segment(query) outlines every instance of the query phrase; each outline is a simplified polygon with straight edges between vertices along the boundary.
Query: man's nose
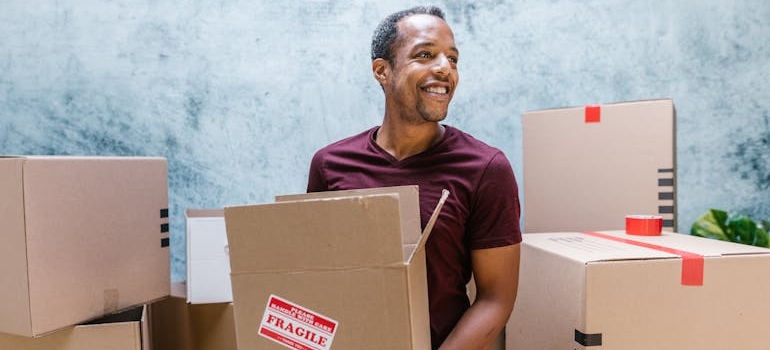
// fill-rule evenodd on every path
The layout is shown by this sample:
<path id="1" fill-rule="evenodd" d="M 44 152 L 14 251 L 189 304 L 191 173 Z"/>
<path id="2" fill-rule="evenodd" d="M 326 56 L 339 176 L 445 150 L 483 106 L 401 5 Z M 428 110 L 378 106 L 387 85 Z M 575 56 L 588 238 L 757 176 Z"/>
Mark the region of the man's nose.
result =
<path id="1" fill-rule="evenodd" d="M 446 55 L 442 54 L 436 56 L 435 65 L 434 63 L 433 69 L 436 74 L 440 74 L 447 75 L 451 72 L 451 63 Z"/>

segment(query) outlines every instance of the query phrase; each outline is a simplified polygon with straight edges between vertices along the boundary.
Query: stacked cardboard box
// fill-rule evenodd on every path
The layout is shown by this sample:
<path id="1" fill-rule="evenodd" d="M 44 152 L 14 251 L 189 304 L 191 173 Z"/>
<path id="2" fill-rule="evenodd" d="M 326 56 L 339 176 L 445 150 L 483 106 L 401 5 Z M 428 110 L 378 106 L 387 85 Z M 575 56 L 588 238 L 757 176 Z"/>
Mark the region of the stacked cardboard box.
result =
<path id="1" fill-rule="evenodd" d="M 770 341 L 770 333 L 753 331 L 755 324 L 770 324 L 770 305 L 756 302 L 770 294 L 770 283 L 758 276 L 770 267 L 770 250 L 672 233 L 676 227 L 675 152 L 675 113 L 672 100 L 664 99 L 528 112 L 523 114 L 524 187 L 524 234 L 518 297 L 506 330 L 506 349 L 757 349 L 766 349 Z M 625 216 L 630 214 L 657 214 L 664 218 L 664 233 L 660 236 L 644 237 L 625 234 Z"/>
<path id="2" fill-rule="evenodd" d="M 79 325 L 64 328 L 41 337 L 28 337 L 5 334 L 0 334 L 0 349 L 17 350 L 144 350 L 151 349 L 151 333 L 148 323 L 147 306 L 139 306 Z"/>
<path id="3" fill-rule="evenodd" d="M 522 115 L 524 215 L 524 233 L 583 230 L 616 230 L 625 228 L 624 216 L 631 214 L 655 214 L 663 216 L 665 229 L 672 230 L 676 229 L 675 182 L 675 111 L 672 99 L 660 99 L 526 112 Z"/>
<path id="4" fill-rule="evenodd" d="M 0 334 L 0 344 L 5 341 L 20 342 L 11 335 L 30 338 L 42 344 L 53 341 L 47 335 L 70 339 L 88 330 L 89 335 L 97 329 L 117 329 L 109 326 L 72 328 L 78 324 L 120 311 L 150 303 L 169 295 L 168 206 L 167 165 L 165 159 L 144 157 L 8 156 L 0 157 L 0 221 L 4 222 L 0 236 Z M 138 328 L 141 320 L 134 320 Z"/>
<path id="5" fill-rule="evenodd" d="M 235 319 L 238 349 L 282 349 L 288 347 L 299 349 L 430 349 L 430 343 L 424 251 L 423 245 L 432 225 L 428 225 L 424 234 L 420 234 L 418 191 L 415 186 L 320 193 L 279 197 L 277 203 L 225 207 L 225 221 L 230 250 Z"/>
<path id="6" fill-rule="evenodd" d="M 518 299 L 506 331 L 506 345 L 508 349 L 539 349 L 546 350 L 567 349 L 670 350 L 689 349 L 722 350 L 726 349 L 767 350 L 770 343 L 770 332 L 763 331 L 761 325 L 770 325 L 770 303 L 764 302 L 770 293 L 770 281 L 766 277 L 770 267 L 770 249 L 708 239 L 688 235 L 664 232 L 661 236 L 631 236 L 622 231 L 526 234 L 523 244 Z"/>

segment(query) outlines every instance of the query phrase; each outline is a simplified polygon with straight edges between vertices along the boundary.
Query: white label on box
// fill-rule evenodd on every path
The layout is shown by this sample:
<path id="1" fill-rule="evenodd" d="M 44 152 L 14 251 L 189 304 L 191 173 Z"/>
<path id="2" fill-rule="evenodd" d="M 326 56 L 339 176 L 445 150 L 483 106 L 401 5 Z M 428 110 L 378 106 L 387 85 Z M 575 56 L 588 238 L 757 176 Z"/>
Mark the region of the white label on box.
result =
<path id="1" fill-rule="evenodd" d="M 259 329 L 259 334 L 290 349 L 301 350 L 326 350 L 330 349 L 338 325 L 336 321 L 274 295 L 270 295 Z"/>

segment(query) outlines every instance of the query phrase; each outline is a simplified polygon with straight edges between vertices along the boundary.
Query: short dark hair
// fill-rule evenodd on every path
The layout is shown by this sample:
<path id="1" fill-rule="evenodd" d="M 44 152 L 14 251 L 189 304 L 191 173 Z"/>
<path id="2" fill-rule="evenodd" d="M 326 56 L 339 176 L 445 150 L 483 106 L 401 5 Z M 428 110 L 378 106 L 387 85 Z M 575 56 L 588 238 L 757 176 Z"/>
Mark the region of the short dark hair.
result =
<path id="1" fill-rule="evenodd" d="M 371 47 L 371 57 L 372 61 L 378 58 L 384 59 L 392 64 L 394 47 L 399 35 L 397 23 L 405 17 L 418 14 L 425 14 L 435 16 L 445 20 L 445 13 L 439 8 L 435 6 L 418 6 L 412 8 L 396 12 L 386 17 L 376 28 L 374 32 Z"/>

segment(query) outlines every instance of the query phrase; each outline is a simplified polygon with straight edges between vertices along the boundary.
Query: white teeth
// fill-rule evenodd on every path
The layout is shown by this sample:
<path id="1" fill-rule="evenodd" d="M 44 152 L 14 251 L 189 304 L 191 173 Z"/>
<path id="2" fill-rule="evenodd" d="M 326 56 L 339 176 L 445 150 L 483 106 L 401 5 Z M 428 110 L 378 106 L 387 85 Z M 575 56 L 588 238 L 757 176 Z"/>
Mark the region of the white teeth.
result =
<path id="1" fill-rule="evenodd" d="M 427 92 L 443 94 L 449 93 L 448 92 L 449 89 L 446 87 L 429 87 L 425 89 Z"/>

